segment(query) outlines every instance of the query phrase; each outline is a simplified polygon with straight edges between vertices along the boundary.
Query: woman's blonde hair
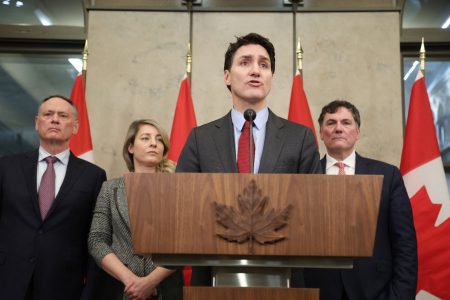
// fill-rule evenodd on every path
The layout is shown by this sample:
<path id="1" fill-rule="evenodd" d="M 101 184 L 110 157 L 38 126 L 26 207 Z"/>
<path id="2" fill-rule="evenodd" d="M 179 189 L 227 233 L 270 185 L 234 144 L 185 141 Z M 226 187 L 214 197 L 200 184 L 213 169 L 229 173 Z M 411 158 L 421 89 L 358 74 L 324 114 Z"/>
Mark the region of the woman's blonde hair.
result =
<path id="1" fill-rule="evenodd" d="M 161 128 L 159 124 L 153 120 L 149 119 L 140 119 L 132 122 L 128 129 L 123 147 L 123 157 L 128 169 L 131 173 L 135 171 L 134 165 L 133 154 L 129 152 L 129 146 L 134 144 L 135 139 L 138 132 L 140 128 L 144 125 L 149 125 L 155 127 L 161 135 L 164 148 L 163 157 L 160 163 L 156 167 L 157 172 L 173 173 L 175 169 L 175 164 L 171 160 L 167 159 L 167 155 L 169 150 L 169 138 L 165 130 Z"/>

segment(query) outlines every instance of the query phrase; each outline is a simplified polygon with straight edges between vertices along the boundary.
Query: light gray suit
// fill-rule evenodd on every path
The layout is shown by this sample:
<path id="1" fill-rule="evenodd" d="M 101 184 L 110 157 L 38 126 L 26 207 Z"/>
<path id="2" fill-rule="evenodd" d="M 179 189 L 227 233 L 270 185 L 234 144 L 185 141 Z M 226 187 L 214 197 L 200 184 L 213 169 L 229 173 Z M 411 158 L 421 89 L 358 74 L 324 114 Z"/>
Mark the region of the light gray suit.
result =
<path id="1" fill-rule="evenodd" d="M 133 254 L 127 201 L 124 181 L 123 177 L 105 181 L 99 194 L 94 212 L 88 240 L 89 251 L 99 266 L 101 266 L 101 262 L 106 255 L 113 252 L 134 274 L 141 277 L 147 275 L 156 268 L 151 258 Z M 182 283 L 181 272 L 177 271 L 161 283 L 160 296 L 162 293 L 162 299 L 181 299 L 182 291 Z M 127 299 L 124 295 L 122 299 Z"/>
<path id="2" fill-rule="evenodd" d="M 289 121 L 279 117 L 269 110 L 269 115 L 266 127 L 266 135 L 259 169 L 259 173 L 320 173 L 321 169 L 318 150 L 312 131 L 306 127 Z M 238 173 L 236 158 L 234 131 L 230 113 L 217 120 L 193 129 L 190 134 L 178 160 L 176 172 L 223 173 Z M 207 286 L 211 285 L 211 268 L 194 267 L 192 275 L 192 285 L 198 285 Z"/>

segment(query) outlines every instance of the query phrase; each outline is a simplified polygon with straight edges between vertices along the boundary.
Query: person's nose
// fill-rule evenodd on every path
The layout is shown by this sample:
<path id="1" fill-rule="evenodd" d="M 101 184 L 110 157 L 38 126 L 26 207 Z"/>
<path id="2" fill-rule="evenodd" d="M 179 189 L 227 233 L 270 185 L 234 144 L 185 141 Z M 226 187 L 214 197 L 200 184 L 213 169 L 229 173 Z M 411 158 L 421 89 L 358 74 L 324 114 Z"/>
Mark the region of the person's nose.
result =
<path id="1" fill-rule="evenodd" d="M 59 116 L 57 114 L 53 114 L 51 117 L 51 122 L 54 123 L 59 123 Z"/>
<path id="2" fill-rule="evenodd" d="M 156 147 L 157 143 L 156 142 L 156 138 L 152 138 L 154 137 L 150 138 L 150 146 L 152 147 Z"/>
<path id="3" fill-rule="evenodd" d="M 334 129 L 336 133 L 337 131 L 338 133 L 342 132 L 342 130 L 343 128 L 341 123 L 339 122 L 337 122 Z"/>
<path id="4" fill-rule="evenodd" d="M 251 75 L 254 76 L 259 76 L 260 74 L 260 67 L 258 63 L 256 62 L 251 65 Z"/>

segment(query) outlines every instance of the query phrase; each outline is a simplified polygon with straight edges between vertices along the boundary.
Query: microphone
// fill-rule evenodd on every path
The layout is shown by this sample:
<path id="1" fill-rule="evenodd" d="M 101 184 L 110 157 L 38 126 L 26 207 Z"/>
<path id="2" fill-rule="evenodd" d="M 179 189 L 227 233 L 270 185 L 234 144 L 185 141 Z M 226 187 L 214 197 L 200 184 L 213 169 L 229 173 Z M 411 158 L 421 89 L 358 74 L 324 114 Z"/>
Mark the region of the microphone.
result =
<path id="1" fill-rule="evenodd" d="M 249 121 L 250 126 L 249 131 L 250 129 L 249 136 L 249 140 L 250 148 L 249 146 L 250 156 L 250 173 L 254 173 L 254 163 L 253 134 L 253 120 L 255 120 L 256 116 L 256 112 L 252 109 L 248 109 L 244 111 L 244 119 L 245 117 L 246 121 Z"/>
<path id="2" fill-rule="evenodd" d="M 244 118 L 248 121 L 252 123 L 252 122 L 256 117 L 256 112 L 252 109 L 248 109 L 244 111 Z"/>

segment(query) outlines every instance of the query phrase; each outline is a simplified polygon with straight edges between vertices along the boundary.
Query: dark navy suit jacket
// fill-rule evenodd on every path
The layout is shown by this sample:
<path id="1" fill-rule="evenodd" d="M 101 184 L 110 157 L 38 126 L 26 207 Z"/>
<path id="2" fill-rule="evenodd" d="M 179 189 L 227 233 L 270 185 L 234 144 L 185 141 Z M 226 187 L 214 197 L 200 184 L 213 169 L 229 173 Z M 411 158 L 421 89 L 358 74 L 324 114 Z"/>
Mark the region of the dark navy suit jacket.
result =
<path id="1" fill-rule="evenodd" d="M 0 298 L 12 300 L 23 300 L 31 281 L 36 296 L 33 300 L 80 299 L 86 275 L 88 258 L 87 245 L 87 237 L 91 221 L 93 208 L 102 183 L 107 178 L 104 170 L 84 160 L 77 158 L 71 153 L 63 183 L 44 221 L 40 217 L 36 182 L 38 158 L 38 150 L 33 152 L 4 157 L 0 158 Z"/>
<path id="2" fill-rule="evenodd" d="M 382 191 L 373 256 L 369 258 L 355 259 L 353 269 L 344 270 L 320 269 L 304 269 L 306 287 L 320 288 L 320 300 L 331 300 L 340 299 L 344 289 L 350 300 L 375 300 L 414 299 L 416 294 L 417 274 L 417 244 L 410 201 L 404 186 L 403 180 L 398 168 L 389 164 L 375 160 L 366 158 L 356 154 L 356 174 L 384 175 Z M 322 158 L 321 162 L 323 171 L 325 170 L 326 158 Z"/>

